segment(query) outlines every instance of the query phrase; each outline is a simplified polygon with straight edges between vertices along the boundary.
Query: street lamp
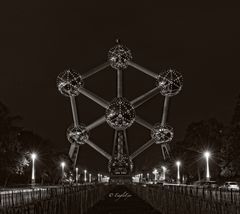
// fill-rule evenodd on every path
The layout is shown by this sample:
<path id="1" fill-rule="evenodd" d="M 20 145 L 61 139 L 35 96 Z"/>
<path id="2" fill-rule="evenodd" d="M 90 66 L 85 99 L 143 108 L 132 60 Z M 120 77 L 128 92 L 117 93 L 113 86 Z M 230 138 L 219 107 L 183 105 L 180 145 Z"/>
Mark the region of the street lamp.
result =
<path id="1" fill-rule="evenodd" d="M 209 181 L 210 181 L 210 177 L 209 162 L 209 158 L 211 155 L 212 154 L 208 151 L 207 150 L 204 154 L 204 156 L 206 159 L 206 180 Z"/>
<path id="2" fill-rule="evenodd" d="M 89 183 L 91 183 L 91 180 L 92 176 L 90 172 L 89 177 Z"/>
<path id="3" fill-rule="evenodd" d="M 32 178 L 31 176 L 32 180 L 31 178 L 31 184 L 34 185 L 35 185 L 35 160 L 37 157 L 36 153 L 32 153 L 31 155 L 32 163 Z"/>
<path id="4" fill-rule="evenodd" d="M 180 183 L 180 168 L 181 162 L 180 161 L 176 161 L 177 169 L 177 183 Z"/>
<path id="5" fill-rule="evenodd" d="M 76 167 L 76 183 L 78 183 L 78 167 Z"/>
<path id="6" fill-rule="evenodd" d="M 61 162 L 62 174 L 62 181 L 63 183 L 64 175 L 64 169 L 66 164 L 64 163 L 66 162 Z"/>
<path id="7" fill-rule="evenodd" d="M 155 183 L 157 180 L 157 176 L 158 172 L 157 169 L 155 169 L 153 170 L 154 178 Z"/>
<path id="8" fill-rule="evenodd" d="M 149 173 L 147 173 L 147 181 L 149 181 L 149 177 L 150 177 Z"/>
<path id="9" fill-rule="evenodd" d="M 164 166 L 162 166 L 163 174 L 162 175 L 162 179 L 165 180 L 166 178 L 166 167 Z"/>
<path id="10" fill-rule="evenodd" d="M 87 180 L 87 170 L 84 170 L 84 182 L 88 181 Z"/>

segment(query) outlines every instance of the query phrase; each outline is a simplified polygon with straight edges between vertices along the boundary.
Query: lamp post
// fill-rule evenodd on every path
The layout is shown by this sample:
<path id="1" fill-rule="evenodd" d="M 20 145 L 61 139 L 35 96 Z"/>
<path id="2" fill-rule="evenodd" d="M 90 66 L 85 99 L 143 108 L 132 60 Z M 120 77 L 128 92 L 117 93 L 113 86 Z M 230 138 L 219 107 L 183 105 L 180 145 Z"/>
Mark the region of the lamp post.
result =
<path id="1" fill-rule="evenodd" d="M 150 177 L 149 173 L 147 173 L 147 181 L 149 181 L 149 177 Z"/>
<path id="2" fill-rule="evenodd" d="M 76 167 L 76 184 L 78 184 L 78 167 Z"/>
<path id="3" fill-rule="evenodd" d="M 180 183 L 180 168 L 181 162 L 179 161 L 176 162 L 177 168 L 177 183 Z"/>
<path id="4" fill-rule="evenodd" d="M 153 170 L 154 178 L 154 182 L 158 181 L 157 180 L 157 176 L 158 172 L 157 169 L 155 169 Z"/>
<path id="5" fill-rule="evenodd" d="M 62 182 L 63 184 L 64 175 L 65 171 L 64 173 L 65 164 L 66 166 L 65 162 L 61 162 L 62 174 Z"/>
<path id="6" fill-rule="evenodd" d="M 209 162 L 209 158 L 211 154 L 209 151 L 206 151 L 204 154 L 204 155 L 206 159 L 206 180 L 209 181 L 210 181 L 210 177 Z"/>
<path id="7" fill-rule="evenodd" d="M 84 170 L 84 182 L 88 181 L 87 180 L 87 170 Z"/>
<path id="8" fill-rule="evenodd" d="M 89 175 L 89 183 L 91 183 L 92 177 L 91 172 Z"/>
<path id="9" fill-rule="evenodd" d="M 32 163 L 32 169 L 31 184 L 34 185 L 35 185 L 35 160 L 37 156 L 36 153 L 32 153 L 31 155 Z"/>
<path id="10" fill-rule="evenodd" d="M 162 179 L 165 180 L 166 178 L 166 167 L 164 166 L 162 166 L 163 174 L 162 175 Z"/>

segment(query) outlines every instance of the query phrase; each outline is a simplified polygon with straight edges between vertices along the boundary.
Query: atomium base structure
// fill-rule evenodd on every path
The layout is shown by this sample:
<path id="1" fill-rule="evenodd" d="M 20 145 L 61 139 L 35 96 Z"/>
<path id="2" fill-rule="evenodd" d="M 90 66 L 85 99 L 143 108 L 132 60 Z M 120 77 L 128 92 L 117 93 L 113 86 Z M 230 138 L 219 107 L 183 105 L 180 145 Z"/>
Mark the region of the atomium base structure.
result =
<path id="1" fill-rule="evenodd" d="M 182 88 L 182 75 L 175 70 L 169 69 L 158 74 L 151 71 L 133 62 L 131 51 L 117 41 L 117 44 L 109 50 L 108 57 L 108 61 L 97 67 L 81 75 L 72 69 L 68 69 L 61 73 L 57 78 L 57 86 L 59 91 L 65 96 L 70 98 L 73 117 L 73 124 L 67 130 L 67 138 L 71 144 L 69 152 L 69 155 L 75 167 L 78 155 L 79 146 L 87 144 L 109 160 L 108 168 L 110 173 L 110 181 L 113 183 L 122 183 L 131 182 L 131 174 L 133 167 L 133 160 L 145 150 L 155 143 L 160 145 L 162 149 L 162 154 L 164 159 L 170 157 L 169 150 L 169 144 L 173 138 L 173 128 L 166 124 L 169 100 L 173 96 L 179 93 Z M 116 96 L 110 103 L 85 88 L 83 82 L 87 78 L 104 69 L 109 66 L 116 70 L 117 82 L 117 91 Z M 123 72 L 129 65 L 140 71 L 156 79 L 157 85 L 151 90 L 129 102 L 123 95 Z M 97 103 L 105 109 L 106 114 L 87 126 L 79 123 L 75 99 L 80 93 Z M 165 97 L 161 122 L 153 125 L 136 115 L 137 108 L 159 93 Z M 112 155 L 109 154 L 89 139 L 89 131 L 104 123 L 105 121 L 114 131 L 114 138 Z M 135 122 L 150 130 L 150 140 L 144 144 L 137 150 L 130 154 L 128 149 L 127 134 L 127 130 Z"/>

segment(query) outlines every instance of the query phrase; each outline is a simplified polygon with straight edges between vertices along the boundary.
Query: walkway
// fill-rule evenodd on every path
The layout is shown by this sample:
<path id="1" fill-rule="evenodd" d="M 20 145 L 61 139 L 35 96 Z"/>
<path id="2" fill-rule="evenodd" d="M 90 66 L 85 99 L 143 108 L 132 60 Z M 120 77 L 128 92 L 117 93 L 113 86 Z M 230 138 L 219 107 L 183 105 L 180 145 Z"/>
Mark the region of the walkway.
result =
<path id="1" fill-rule="evenodd" d="M 105 197 L 105 199 L 96 204 L 93 208 L 88 211 L 88 214 L 161 214 L 153 208 L 148 204 L 137 196 L 124 186 L 116 186 L 111 189 L 111 190 Z"/>

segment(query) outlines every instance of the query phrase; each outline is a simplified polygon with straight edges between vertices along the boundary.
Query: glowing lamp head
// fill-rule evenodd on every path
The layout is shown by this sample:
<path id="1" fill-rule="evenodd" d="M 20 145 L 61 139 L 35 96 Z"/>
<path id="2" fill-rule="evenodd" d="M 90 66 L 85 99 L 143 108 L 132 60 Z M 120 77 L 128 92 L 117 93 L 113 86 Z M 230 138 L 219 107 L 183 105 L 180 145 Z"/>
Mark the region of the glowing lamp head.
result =
<path id="1" fill-rule="evenodd" d="M 65 162 L 61 162 L 61 167 L 64 168 L 65 166 Z"/>
<path id="2" fill-rule="evenodd" d="M 153 174 L 156 174 L 158 172 L 157 169 L 154 169 L 153 172 Z"/>
<path id="3" fill-rule="evenodd" d="M 36 153 L 32 153 L 31 156 L 32 160 L 35 160 L 37 157 Z"/>
<path id="4" fill-rule="evenodd" d="M 180 160 L 179 162 L 178 160 L 176 163 L 177 166 L 180 166 L 181 164 Z"/>
<path id="5" fill-rule="evenodd" d="M 163 171 L 166 171 L 166 167 L 164 166 L 162 166 Z"/>
<path id="6" fill-rule="evenodd" d="M 84 170 L 84 173 L 87 173 L 87 170 Z"/>
<path id="7" fill-rule="evenodd" d="M 205 157 L 208 158 L 209 158 L 211 154 L 210 153 L 209 151 L 206 151 L 204 154 Z"/>

